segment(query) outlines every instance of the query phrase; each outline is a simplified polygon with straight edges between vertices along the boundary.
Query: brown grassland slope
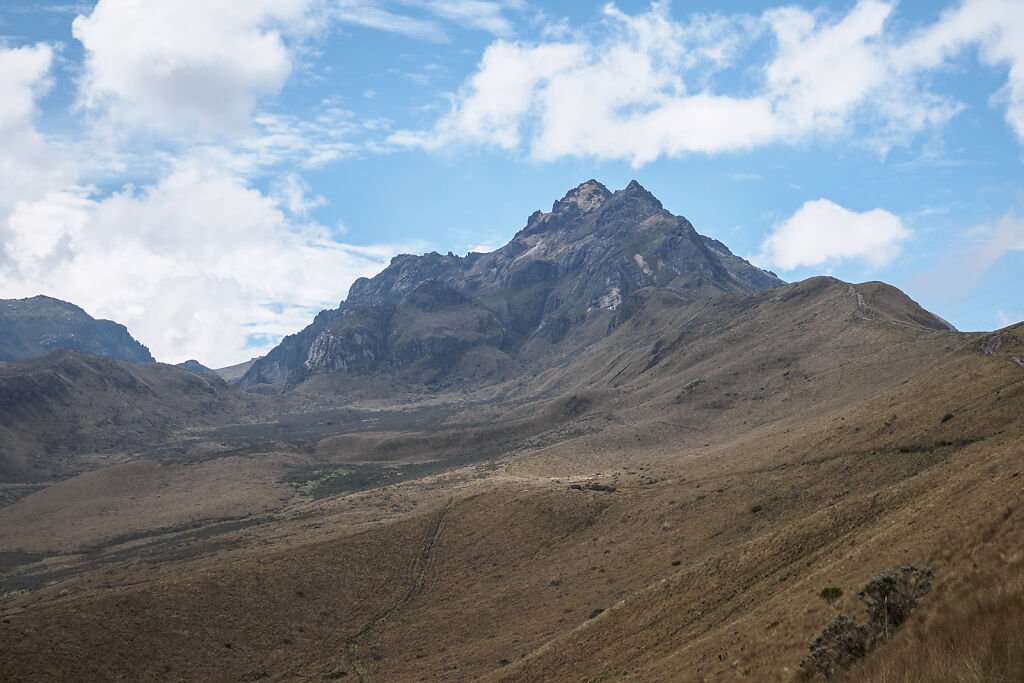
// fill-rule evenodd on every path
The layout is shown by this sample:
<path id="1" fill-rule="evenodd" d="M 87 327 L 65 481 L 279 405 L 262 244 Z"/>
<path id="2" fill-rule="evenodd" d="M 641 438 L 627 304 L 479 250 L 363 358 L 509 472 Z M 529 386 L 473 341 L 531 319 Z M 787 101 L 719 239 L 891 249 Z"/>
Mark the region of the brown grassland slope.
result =
<path id="1" fill-rule="evenodd" d="M 173 430 L 169 426 L 206 425 L 235 420 L 252 410 L 257 397 L 242 396 L 218 378 L 205 376 L 157 363 L 133 363 L 103 358 L 76 349 L 64 348 L 49 355 L 15 363 L 0 363 L 0 441 L 4 446 L 0 454 L 0 482 L 21 481 L 32 482 L 63 478 L 94 466 L 89 460 L 96 457 L 101 465 L 125 459 L 128 452 L 167 438 Z"/>
<path id="2" fill-rule="evenodd" d="M 199 449 L 155 463 L 144 460 L 78 475 L 0 509 L 0 680 L 795 680 L 809 641 L 836 611 L 857 612 L 856 590 L 871 576 L 902 563 L 932 566 L 934 591 L 894 639 L 847 672 L 852 680 L 1015 680 L 1024 672 L 1020 620 L 1024 566 L 1024 367 L 1024 325 L 981 336 L 952 332 L 892 287 L 818 278 L 749 296 L 729 295 L 694 303 L 660 290 L 641 290 L 623 305 L 607 338 L 561 365 L 482 394 L 438 396 L 399 408 L 366 403 L 358 416 L 374 429 L 273 439 L 241 449 Z M 826 586 L 840 586 L 845 594 L 833 608 L 816 596 Z"/>

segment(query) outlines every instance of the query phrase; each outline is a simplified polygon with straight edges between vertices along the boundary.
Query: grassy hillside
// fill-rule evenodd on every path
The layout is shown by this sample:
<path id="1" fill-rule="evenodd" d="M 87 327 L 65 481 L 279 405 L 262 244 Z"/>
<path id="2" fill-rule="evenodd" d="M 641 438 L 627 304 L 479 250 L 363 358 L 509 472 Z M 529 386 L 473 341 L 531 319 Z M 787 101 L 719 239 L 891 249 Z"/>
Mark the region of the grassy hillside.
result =
<path id="1" fill-rule="evenodd" d="M 63 478 L 87 469 L 131 459 L 137 452 L 166 446 L 172 434 L 189 427 L 227 423 L 258 414 L 257 399 L 238 393 L 217 377 L 201 376 L 169 365 L 131 363 L 103 358 L 74 349 L 62 349 L 44 357 L 0 365 L 0 443 L 5 444 L 0 454 L 0 482 L 36 482 Z"/>
<path id="2" fill-rule="evenodd" d="M 425 423 L 360 406 L 367 430 L 274 441 L 239 453 L 216 452 L 95 472 L 56 486 L 0 510 L 0 678 L 292 680 L 794 680 L 809 641 L 837 611 L 856 613 L 856 589 L 884 569 L 914 562 L 934 569 L 934 590 L 895 638 L 848 672 L 852 680 L 936 680 L 929 673 L 960 671 L 964 680 L 1018 679 L 1022 648 L 1013 635 L 1024 573 L 1021 446 L 1024 426 L 1024 327 L 974 337 L 944 330 L 894 289 L 819 279 L 751 297 L 725 297 L 693 307 L 652 290 L 633 303 L 604 343 L 528 383 L 497 388 L 489 396 L 455 396 L 417 405 Z M 131 502 L 83 493 L 132 481 Z M 816 596 L 826 586 L 842 587 L 843 597 L 832 607 Z M 931 652 L 943 668 L 914 668 Z"/>

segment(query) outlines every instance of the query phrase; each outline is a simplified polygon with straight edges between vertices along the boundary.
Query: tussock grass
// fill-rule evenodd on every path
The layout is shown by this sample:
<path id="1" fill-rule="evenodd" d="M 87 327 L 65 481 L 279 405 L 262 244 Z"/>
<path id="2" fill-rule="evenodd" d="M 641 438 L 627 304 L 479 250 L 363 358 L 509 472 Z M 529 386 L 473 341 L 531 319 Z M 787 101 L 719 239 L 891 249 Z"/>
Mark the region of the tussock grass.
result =
<path id="1" fill-rule="evenodd" d="M 1018 576 L 1015 581 L 996 587 L 975 584 L 972 597 L 933 606 L 927 618 L 917 622 L 844 674 L 837 680 L 913 683 L 939 682 L 974 683 L 1016 682 L 1024 680 L 1024 576 Z"/>

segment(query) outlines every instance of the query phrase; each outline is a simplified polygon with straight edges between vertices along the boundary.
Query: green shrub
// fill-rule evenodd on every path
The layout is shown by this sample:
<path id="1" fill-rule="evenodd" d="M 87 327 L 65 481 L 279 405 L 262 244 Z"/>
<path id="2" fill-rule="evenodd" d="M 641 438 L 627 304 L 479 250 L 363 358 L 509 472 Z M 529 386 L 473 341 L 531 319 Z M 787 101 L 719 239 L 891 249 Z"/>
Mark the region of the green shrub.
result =
<path id="1" fill-rule="evenodd" d="M 932 572 L 929 568 L 918 568 L 914 566 L 908 566 L 895 570 L 888 570 L 870 580 L 858 594 L 864 603 L 869 625 L 875 637 L 888 638 L 891 633 L 908 619 L 912 610 L 917 607 L 920 599 L 930 591 Z"/>
<path id="2" fill-rule="evenodd" d="M 930 591 L 932 574 L 931 569 L 908 566 L 895 570 L 888 570 L 871 579 L 857 594 L 865 606 L 867 624 L 859 624 L 852 618 L 838 614 L 809 645 L 810 656 L 801 662 L 801 669 L 807 670 L 808 664 L 828 679 L 887 640 L 895 630 L 905 622 L 924 596 Z M 818 595 L 831 605 L 842 596 L 842 590 L 837 587 L 826 587 Z"/>
<path id="3" fill-rule="evenodd" d="M 833 586 L 822 589 L 818 595 L 822 599 L 829 605 L 833 605 L 843 594 L 843 589 Z"/>
<path id="4" fill-rule="evenodd" d="M 867 626 L 856 623 L 853 619 L 837 614 L 833 619 L 809 645 L 810 655 L 801 665 L 810 664 L 824 675 L 825 679 L 831 678 L 840 668 L 844 668 L 866 654 L 869 648 L 871 633 Z"/>

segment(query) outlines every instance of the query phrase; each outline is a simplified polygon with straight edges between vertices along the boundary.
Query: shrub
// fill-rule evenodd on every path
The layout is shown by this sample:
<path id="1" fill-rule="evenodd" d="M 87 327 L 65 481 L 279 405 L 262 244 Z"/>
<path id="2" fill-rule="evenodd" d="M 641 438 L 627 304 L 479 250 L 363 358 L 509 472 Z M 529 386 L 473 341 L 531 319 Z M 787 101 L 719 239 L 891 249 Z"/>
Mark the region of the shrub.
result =
<path id="1" fill-rule="evenodd" d="M 932 572 L 929 568 L 918 568 L 914 566 L 907 566 L 897 570 L 888 570 L 870 580 L 858 594 L 864 603 L 869 625 L 875 636 L 887 639 L 892 631 L 904 623 L 921 598 L 930 591 Z"/>
<path id="2" fill-rule="evenodd" d="M 859 658 L 864 656 L 869 648 L 871 632 L 868 626 L 857 624 L 854 620 L 842 615 L 836 615 L 833 619 L 809 645 L 810 655 L 801 665 L 810 664 L 823 674 L 826 679 L 831 678 L 839 668 L 844 668 Z"/>
<path id="3" fill-rule="evenodd" d="M 801 663 L 801 667 L 812 666 L 827 679 L 888 639 L 894 630 L 905 622 L 919 602 L 930 590 L 932 573 L 931 569 L 908 566 L 895 570 L 888 570 L 869 580 L 858 594 L 865 607 L 868 622 L 863 625 L 844 615 L 836 615 L 833 619 L 809 645 L 810 656 Z M 837 587 L 826 587 L 818 595 L 831 605 L 842 596 L 842 590 Z"/>
<path id="4" fill-rule="evenodd" d="M 843 595 L 842 589 L 834 586 L 822 588 L 818 596 L 831 606 Z"/>

